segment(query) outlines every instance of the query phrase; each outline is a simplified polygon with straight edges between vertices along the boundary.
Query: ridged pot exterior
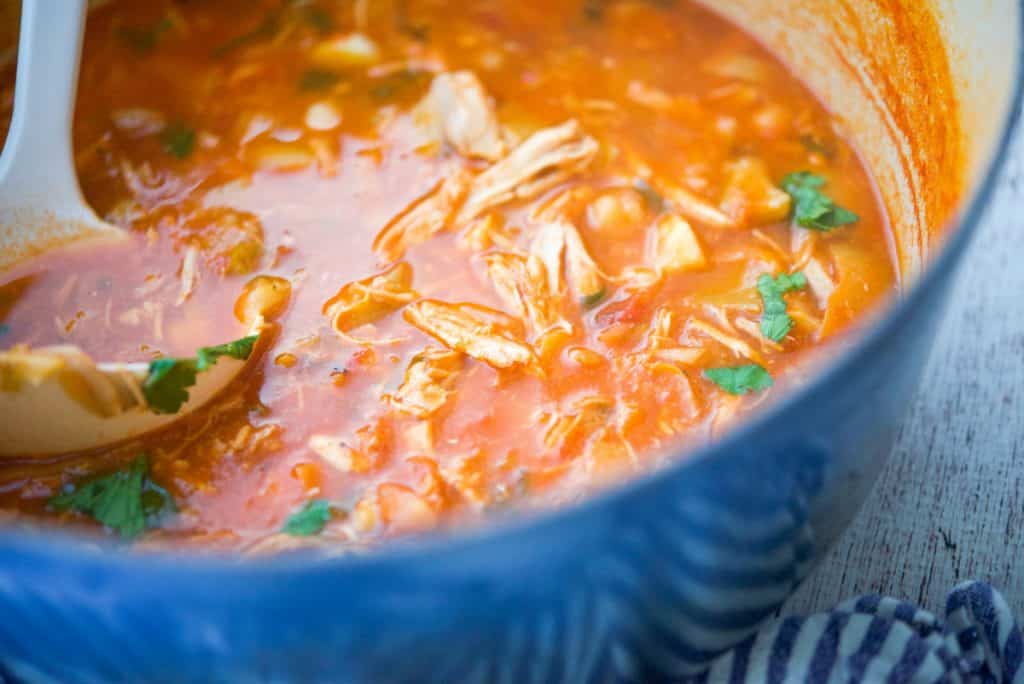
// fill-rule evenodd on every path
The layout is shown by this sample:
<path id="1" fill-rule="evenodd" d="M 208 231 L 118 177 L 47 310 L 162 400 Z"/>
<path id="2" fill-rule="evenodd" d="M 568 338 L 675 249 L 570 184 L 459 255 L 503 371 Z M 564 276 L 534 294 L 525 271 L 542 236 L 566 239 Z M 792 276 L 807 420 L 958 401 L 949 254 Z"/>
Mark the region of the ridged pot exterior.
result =
<path id="1" fill-rule="evenodd" d="M 40 542 L 0 540 L 0 663 L 15 682 L 85 682 L 521 682 L 660 681 L 691 672 L 722 650 L 741 641 L 780 606 L 862 502 L 889 451 L 933 339 L 952 269 L 947 268 L 912 309 L 859 359 L 738 441 L 729 441 L 667 477 L 647 479 L 624 492 L 532 524 L 415 553 L 294 565 L 197 565 L 195 561 L 163 562 L 139 572 L 108 554 L 77 551 L 65 559 Z"/>

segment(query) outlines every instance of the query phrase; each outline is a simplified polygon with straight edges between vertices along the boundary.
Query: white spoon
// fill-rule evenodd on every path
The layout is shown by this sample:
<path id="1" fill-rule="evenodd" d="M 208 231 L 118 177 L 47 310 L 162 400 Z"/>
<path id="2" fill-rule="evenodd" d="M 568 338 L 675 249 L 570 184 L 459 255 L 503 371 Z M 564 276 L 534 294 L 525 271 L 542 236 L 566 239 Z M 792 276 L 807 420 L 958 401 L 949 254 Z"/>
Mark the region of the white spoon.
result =
<path id="1" fill-rule="evenodd" d="M 13 117 L 0 162 L 0 269 L 48 250 L 86 241 L 118 240 L 126 238 L 125 231 L 101 221 L 84 201 L 75 172 L 71 134 L 87 0 L 24 0 L 22 10 Z"/>
<path id="2" fill-rule="evenodd" d="M 13 118 L 0 163 L 0 273 L 13 264 L 53 249 L 125 239 L 127 232 L 100 220 L 84 201 L 75 172 L 72 142 L 72 121 L 88 0 L 23 0 Z M 64 346 L 29 350 L 22 347 L 0 352 L 0 456 L 43 456 L 108 446 L 165 426 L 202 406 L 233 381 L 246 365 L 246 360 L 222 356 L 209 369 L 197 373 L 195 384 L 188 389 L 188 399 L 175 413 L 161 413 L 147 402 L 145 387 L 153 368 L 147 363 L 96 363 L 75 347 Z M 248 334 L 258 336 L 263 327 L 260 319 Z"/>

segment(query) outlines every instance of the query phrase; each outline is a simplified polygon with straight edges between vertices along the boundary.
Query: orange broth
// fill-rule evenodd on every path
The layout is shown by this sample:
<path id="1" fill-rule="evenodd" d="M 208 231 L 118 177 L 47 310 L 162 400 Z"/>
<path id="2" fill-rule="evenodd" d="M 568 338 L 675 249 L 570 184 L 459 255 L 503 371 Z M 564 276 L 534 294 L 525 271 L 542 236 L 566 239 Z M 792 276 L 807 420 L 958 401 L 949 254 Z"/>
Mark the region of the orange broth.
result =
<path id="1" fill-rule="evenodd" d="M 237 0 L 206 3 L 113 0 L 90 14 L 74 129 L 78 171 L 87 198 L 101 216 L 132 231 L 130 245 L 72 250 L 22 264 L 0 277 L 0 346 L 72 344 L 106 362 L 193 355 L 198 347 L 239 338 L 246 330 L 233 311 L 245 284 L 257 276 L 283 277 L 292 285 L 287 308 L 270 326 L 272 344 L 251 373 L 214 402 L 163 433 L 98 453 L 0 463 L 0 507 L 19 517 L 85 524 L 87 515 L 53 511 L 46 503 L 61 489 L 122 466 L 146 451 L 153 479 L 173 494 L 178 511 L 147 531 L 139 543 L 269 551 L 316 543 L 344 549 L 411 532 L 475 520 L 500 509 L 560 505 L 672 458 L 682 444 L 702 443 L 783 387 L 732 395 L 705 375 L 708 369 L 758 364 L 776 379 L 897 289 L 891 235 L 870 177 L 825 110 L 790 72 L 750 38 L 695 3 L 651 0 L 299 2 Z M 533 134 L 573 119 L 597 147 L 594 158 L 537 194 L 500 203 L 486 211 L 497 234 L 466 235 L 473 222 L 446 215 L 443 228 L 389 260 L 373 250 L 376 236 L 462 168 L 475 178 L 500 161 L 472 157 L 424 128 L 422 106 L 438 73 L 472 72 L 494 108 L 507 156 Z M 445 349 L 402 311 L 421 299 L 474 303 L 509 314 L 502 332 L 536 355 L 536 368 L 499 368 L 471 354 L 455 354 L 442 405 L 423 418 L 391 403 L 411 361 L 427 347 Z M 603 290 L 586 294 L 565 264 L 550 302 L 571 332 L 546 342 L 491 281 L 488 254 L 526 259 L 538 230 L 555 215 L 575 228 L 598 271 Z M 393 261 L 410 265 L 415 298 L 341 335 L 323 307 L 344 285 L 384 272 Z M 775 205 L 783 177 L 808 170 L 827 180 L 822 192 L 860 219 L 828 231 L 806 230 Z M 783 296 L 794 327 L 778 342 L 759 334 L 764 308 L 756 288 L 758 276 L 804 271 L 812 282 Z M 655 224 L 669 215 L 683 220 L 695 236 L 704 263 L 660 268 Z M 289 516 L 316 499 L 331 502 L 333 513 L 321 532 L 304 538 L 280 532 Z M 376 54 L 327 60 L 318 46 L 357 34 Z M 677 205 L 678 190 L 730 218 L 728 228 L 701 220 Z M 13 67 L 2 78 L 4 102 L 10 108 Z M 749 183 L 737 182 L 737 163 L 753 170 Z M 766 200 L 762 177 L 777 189 Z"/>

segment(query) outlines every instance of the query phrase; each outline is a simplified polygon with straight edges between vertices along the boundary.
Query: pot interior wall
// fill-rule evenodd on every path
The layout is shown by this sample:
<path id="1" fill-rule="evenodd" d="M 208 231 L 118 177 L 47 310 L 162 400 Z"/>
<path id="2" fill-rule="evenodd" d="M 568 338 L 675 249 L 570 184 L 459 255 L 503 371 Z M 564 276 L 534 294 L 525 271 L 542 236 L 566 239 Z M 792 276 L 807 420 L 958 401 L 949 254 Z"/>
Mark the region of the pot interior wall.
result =
<path id="1" fill-rule="evenodd" d="M 1010 108 L 1017 66 L 1020 5 L 1012 0 L 969 2 L 953 0 L 785 0 L 716 0 L 705 3 L 759 38 L 792 67 L 824 101 L 856 144 L 873 172 L 893 225 L 904 283 L 913 283 L 964 201 L 970 195 L 996 149 L 1003 119 Z"/>

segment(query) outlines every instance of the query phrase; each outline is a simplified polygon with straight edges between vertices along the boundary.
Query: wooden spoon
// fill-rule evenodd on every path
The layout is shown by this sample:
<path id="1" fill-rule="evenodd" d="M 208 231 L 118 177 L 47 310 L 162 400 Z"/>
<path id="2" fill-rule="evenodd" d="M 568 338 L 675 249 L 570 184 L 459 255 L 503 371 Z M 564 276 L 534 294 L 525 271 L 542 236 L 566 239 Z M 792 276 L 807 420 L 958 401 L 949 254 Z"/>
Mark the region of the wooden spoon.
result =
<path id="1" fill-rule="evenodd" d="M 88 0 L 23 0 L 12 123 L 0 161 L 0 273 L 13 264 L 48 251 L 127 239 L 127 232 L 100 220 L 84 201 L 73 164 L 72 119 Z M 210 367 L 197 373 L 186 400 L 173 414 L 148 403 L 146 388 L 154 370 L 152 364 L 96 363 L 78 348 L 62 346 L 32 350 L 22 347 L 0 352 L 0 456 L 43 456 L 107 446 L 164 427 L 206 403 L 234 380 L 258 353 L 252 352 L 245 358 L 219 357 Z M 249 328 L 249 335 L 259 337 L 264 327 L 262 318 Z"/>

